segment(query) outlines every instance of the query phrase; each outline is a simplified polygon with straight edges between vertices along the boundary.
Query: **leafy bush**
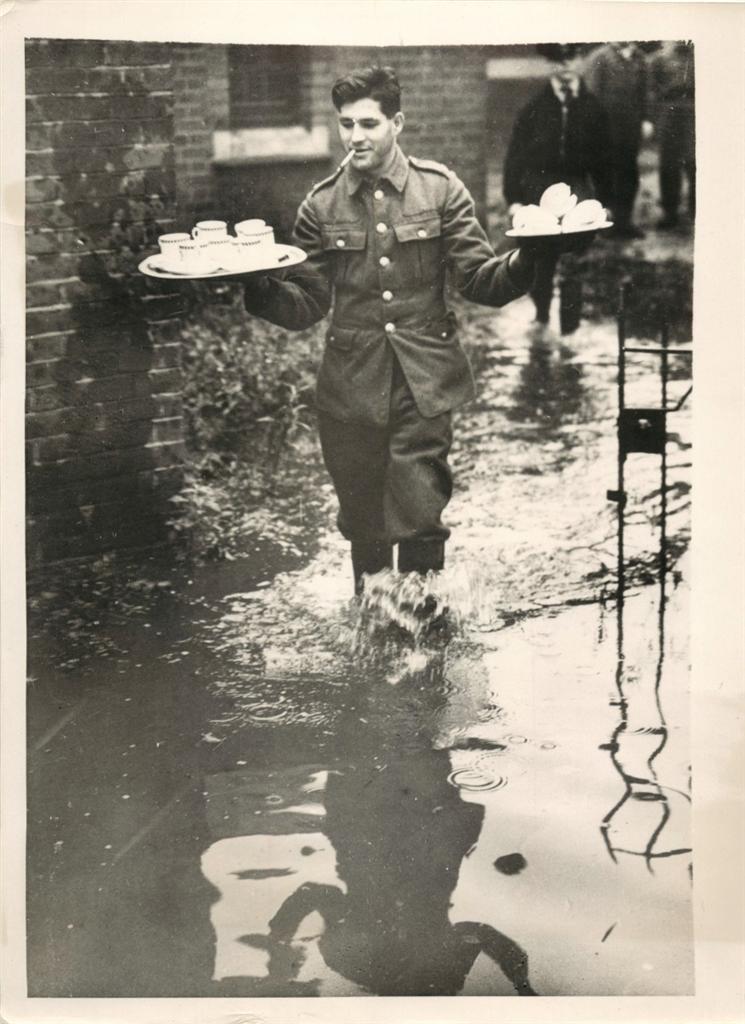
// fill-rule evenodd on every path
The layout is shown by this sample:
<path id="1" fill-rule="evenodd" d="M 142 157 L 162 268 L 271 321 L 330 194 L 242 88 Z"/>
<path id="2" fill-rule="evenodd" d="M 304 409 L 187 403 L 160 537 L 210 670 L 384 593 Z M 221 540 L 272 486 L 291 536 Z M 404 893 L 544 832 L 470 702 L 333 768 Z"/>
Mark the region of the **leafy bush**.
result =
<path id="1" fill-rule="evenodd" d="M 321 349 L 321 328 L 291 333 L 248 315 L 243 309 L 241 289 L 231 285 L 218 293 L 201 286 L 197 290 L 193 311 L 185 320 L 183 328 L 184 409 L 187 443 L 193 453 L 206 453 L 205 470 L 219 473 L 223 455 L 226 467 L 230 468 L 232 455 L 276 459 L 306 413 Z"/>
<path id="2" fill-rule="evenodd" d="M 313 418 L 310 401 L 322 346 L 322 325 L 303 332 L 288 332 L 247 314 L 242 304 L 242 290 L 233 284 L 222 287 L 194 285 L 190 312 L 183 322 L 184 420 L 188 455 L 182 491 L 171 500 L 178 511 L 170 523 L 175 531 L 187 537 L 196 552 L 211 557 L 230 557 L 240 549 L 242 536 L 249 528 L 252 513 L 275 486 L 280 459 L 295 444 L 302 430 L 307 430 Z"/>

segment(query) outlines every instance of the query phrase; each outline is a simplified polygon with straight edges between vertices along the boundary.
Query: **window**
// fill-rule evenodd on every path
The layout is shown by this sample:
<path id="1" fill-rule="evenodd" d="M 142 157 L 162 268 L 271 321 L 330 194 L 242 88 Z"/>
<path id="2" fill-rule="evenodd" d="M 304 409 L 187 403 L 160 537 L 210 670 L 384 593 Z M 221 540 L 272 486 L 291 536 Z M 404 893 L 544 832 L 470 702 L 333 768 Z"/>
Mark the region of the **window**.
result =
<path id="1" fill-rule="evenodd" d="M 303 99 L 302 82 L 307 48 L 301 46 L 255 45 L 229 45 L 228 53 L 230 128 L 234 130 L 255 128 L 282 127 L 307 124 L 308 118 Z"/>
<path id="2" fill-rule="evenodd" d="M 314 51 L 313 47 L 269 45 L 231 45 L 227 45 L 229 107 L 228 126 L 213 131 L 213 162 L 218 165 L 238 165 L 316 160 L 327 160 L 330 154 L 327 104 L 321 112 L 312 110 L 309 86 L 313 69 Z"/>

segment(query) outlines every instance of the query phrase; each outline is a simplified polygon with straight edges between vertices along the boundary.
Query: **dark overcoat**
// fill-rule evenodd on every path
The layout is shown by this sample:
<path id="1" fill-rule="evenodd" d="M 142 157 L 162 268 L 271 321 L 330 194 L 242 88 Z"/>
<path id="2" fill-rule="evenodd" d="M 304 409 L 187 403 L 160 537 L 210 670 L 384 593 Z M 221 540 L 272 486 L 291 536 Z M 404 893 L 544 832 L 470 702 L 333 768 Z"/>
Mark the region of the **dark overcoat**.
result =
<path id="1" fill-rule="evenodd" d="M 503 191 L 507 203 L 537 203 L 546 187 L 557 182 L 569 183 L 580 199 L 595 197 L 605 206 L 610 205 L 611 152 L 607 114 L 600 103 L 581 82 L 578 94 L 568 105 L 565 112 L 549 82 L 520 112 L 513 129 L 504 166 Z"/>

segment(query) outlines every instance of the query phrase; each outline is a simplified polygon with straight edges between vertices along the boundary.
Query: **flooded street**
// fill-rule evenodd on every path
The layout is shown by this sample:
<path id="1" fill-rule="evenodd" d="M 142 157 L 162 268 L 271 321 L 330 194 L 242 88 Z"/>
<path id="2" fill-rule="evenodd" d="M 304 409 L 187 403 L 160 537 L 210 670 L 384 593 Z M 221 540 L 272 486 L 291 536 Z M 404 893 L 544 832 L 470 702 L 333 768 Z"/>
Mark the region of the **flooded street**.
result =
<path id="1" fill-rule="evenodd" d="M 479 402 L 458 415 L 453 462 L 457 488 L 445 519 L 453 529 L 446 571 L 431 586 L 448 613 L 448 627 L 418 636 L 392 599 L 399 580 L 377 577 L 361 607 L 352 602 L 346 543 L 333 531 L 334 500 L 314 447 L 300 453 L 305 482 L 283 544 L 254 551 L 251 558 L 171 574 L 166 597 L 116 627 L 104 654 L 65 670 L 57 643 L 40 628 L 29 645 L 29 996 L 682 995 L 694 992 L 691 881 L 688 609 L 691 454 L 691 401 L 669 417 L 664 481 L 658 454 L 632 454 L 627 458 L 622 555 L 619 562 L 619 506 L 605 495 L 617 482 L 615 323 L 584 323 L 570 338 L 532 332 L 527 298 L 500 311 L 478 309 L 472 329 L 496 338 L 480 371 Z M 659 356 L 639 354 L 628 361 L 627 404 L 660 405 Z M 690 385 L 690 359 L 671 355 L 670 402 L 678 402 Z"/>

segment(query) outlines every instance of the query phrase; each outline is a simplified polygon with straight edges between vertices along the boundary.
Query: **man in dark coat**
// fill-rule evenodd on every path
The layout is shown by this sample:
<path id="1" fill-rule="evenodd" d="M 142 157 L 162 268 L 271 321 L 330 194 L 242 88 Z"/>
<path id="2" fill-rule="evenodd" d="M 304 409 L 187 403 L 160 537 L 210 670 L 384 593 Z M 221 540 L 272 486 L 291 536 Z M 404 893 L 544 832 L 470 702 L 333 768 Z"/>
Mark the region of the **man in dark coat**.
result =
<path id="1" fill-rule="evenodd" d="M 504 166 L 503 191 L 510 211 L 523 204 L 537 204 L 547 186 L 559 182 L 567 183 L 579 199 L 596 198 L 604 205 L 609 205 L 611 190 L 610 144 L 607 117 L 599 102 L 589 92 L 571 63 L 557 59 L 551 79 L 519 114 L 514 126 Z M 556 250 L 539 259 L 531 293 L 536 309 L 536 321 L 547 324 L 553 290 L 553 279 L 559 254 Z"/>
<path id="2" fill-rule="evenodd" d="M 398 571 L 425 573 L 442 568 L 448 530 L 440 518 L 453 488 L 448 461 L 452 410 L 475 394 L 470 366 L 457 337 L 457 324 L 444 299 L 446 270 L 463 297 L 497 307 L 525 293 L 533 279 L 534 257 L 518 250 L 497 258 L 476 218 L 472 198 L 457 176 L 441 164 L 405 156 L 396 142 L 403 125 L 398 81 L 392 69 L 368 68 L 339 79 L 331 90 L 342 141 L 351 155 L 331 176 L 313 188 L 298 209 L 294 240 L 309 255 L 306 263 L 280 277 L 253 278 L 245 291 L 246 310 L 289 329 L 303 329 L 322 319 L 334 303 L 317 384 L 317 403 L 322 451 L 339 500 L 338 528 L 351 543 L 356 589 L 362 586 L 362 576 L 393 565 L 393 547 L 398 544 Z"/>
<path id="3" fill-rule="evenodd" d="M 650 58 L 650 101 L 659 150 L 660 201 L 664 214 L 657 226 L 663 229 L 674 228 L 678 225 L 682 181 L 684 174 L 687 181 L 687 209 L 692 220 L 695 215 L 696 189 L 695 127 L 695 91 L 693 45 L 684 41 L 664 42 L 660 51 Z"/>
<path id="4" fill-rule="evenodd" d="M 615 227 L 613 233 L 622 238 L 643 238 L 643 232 L 632 223 L 633 211 L 639 183 L 638 156 L 642 138 L 651 136 L 652 126 L 648 119 L 647 64 L 645 55 L 639 46 L 631 41 L 609 43 L 590 52 L 583 63 L 582 73 L 588 88 L 604 107 L 608 116 L 612 173 L 612 190 L 610 201 Z"/>

